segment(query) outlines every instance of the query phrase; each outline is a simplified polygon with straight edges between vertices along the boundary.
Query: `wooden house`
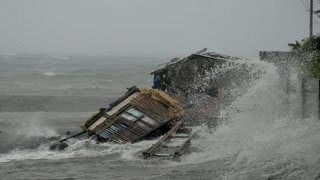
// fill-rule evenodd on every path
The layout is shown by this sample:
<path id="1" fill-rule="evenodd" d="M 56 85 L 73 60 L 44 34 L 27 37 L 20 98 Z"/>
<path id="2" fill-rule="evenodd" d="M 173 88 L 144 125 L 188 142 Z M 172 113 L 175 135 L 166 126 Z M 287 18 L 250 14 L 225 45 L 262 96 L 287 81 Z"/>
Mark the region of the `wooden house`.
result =
<path id="1" fill-rule="evenodd" d="M 184 112 L 179 102 L 175 100 L 162 91 L 154 89 L 139 89 L 135 86 L 128 89 L 128 91 L 121 98 L 110 104 L 109 109 L 100 109 L 100 111 L 87 120 L 81 127 L 85 131 L 87 132 L 89 136 L 95 136 L 98 141 L 101 142 L 109 141 L 123 143 L 129 142 L 133 143 L 143 139 L 154 134 L 165 134 L 164 128 L 168 130 L 177 123 L 182 116 Z"/>

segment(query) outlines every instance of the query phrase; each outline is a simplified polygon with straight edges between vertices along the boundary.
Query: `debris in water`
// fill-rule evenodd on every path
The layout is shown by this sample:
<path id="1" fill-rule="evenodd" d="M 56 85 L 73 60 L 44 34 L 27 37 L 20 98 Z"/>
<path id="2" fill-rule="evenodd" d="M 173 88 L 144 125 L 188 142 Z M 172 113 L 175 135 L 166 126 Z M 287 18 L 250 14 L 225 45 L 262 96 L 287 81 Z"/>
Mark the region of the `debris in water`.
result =
<path id="1" fill-rule="evenodd" d="M 252 67 L 241 65 L 240 71 L 236 62 L 240 58 L 233 57 L 211 52 L 206 52 L 206 48 L 185 58 L 175 58 L 168 63 L 164 64 L 166 66 L 151 73 L 154 77 L 153 89 L 140 89 L 135 86 L 129 88 L 127 92 L 117 100 L 111 103 L 109 109 L 101 108 L 100 110 L 81 125 L 83 132 L 69 137 L 62 140 L 58 143 L 52 145 L 49 149 L 56 149 L 61 150 L 67 147 L 66 140 L 86 133 L 90 138 L 94 139 L 98 142 L 133 143 L 139 141 L 161 136 L 160 140 L 143 152 L 145 158 L 152 156 L 171 157 L 176 159 L 186 151 L 190 145 L 193 135 L 187 126 L 195 125 L 194 120 L 207 120 L 203 117 L 209 117 L 212 124 L 216 125 L 215 119 L 210 116 L 205 110 L 206 108 L 218 112 L 220 105 L 226 103 L 231 96 L 229 91 L 230 87 L 237 86 L 247 79 L 251 77 L 249 73 Z M 200 94 L 207 102 L 214 105 L 200 108 L 194 108 L 195 102 L 191 97 Z M 162 148 L 169 140 L 175 138 L 185 139 L 178 146 L 171 147 L 172 151 L 167 150 L 171 148 Z M 188 109 L 186 115 L 183 108 Z M 210 77 L 209 72 L 213 73 Z M 161 151 L 165 149 L 165 153 Z"/>
<path id="2" fill-rule="evenodd" d="M 163 135 L 166 139 L 161 139 L 147 151 L 143 153 L 145 158 L 155 155 L 156 149 L 158 149 L 164 141 L 171 138 L 174 133 L 178 133 L 180 128 L 181 132 L 185 128 L 181 121 L 184 111 L 179 102 L 162 91 L 157 89 L 138 89 L 137 87 L 133 86 L 121 97 L 116 101 L 111 103 L 109 109 L 100 109 L 100 111 L 87 120 L 81 127 L 87 134 L 98 142 L 134 143 L 135 142 Z"/>

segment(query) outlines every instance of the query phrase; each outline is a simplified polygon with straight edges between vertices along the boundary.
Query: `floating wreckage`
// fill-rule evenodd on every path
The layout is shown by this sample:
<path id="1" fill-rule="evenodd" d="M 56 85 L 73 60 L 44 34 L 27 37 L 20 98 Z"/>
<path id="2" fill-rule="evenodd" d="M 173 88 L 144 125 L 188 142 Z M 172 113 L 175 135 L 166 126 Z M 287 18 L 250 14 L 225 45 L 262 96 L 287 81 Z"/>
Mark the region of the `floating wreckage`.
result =
<path id="1" fill-rule="evenodd" d="M 111 103 L 108 109 L 102 109 L 91 117 L 81 125 L 83 132 L 61 140 L 59 144 L 55 144 L 51 146 L 51 149 L 58 149 L 60 150 L 66 148 L 66 143 L 62 143 L 70 138 L 72 138 L 87 133 L 89 137 L 93 138 L 98 142 L 132 143 L 142 140 L 163 135 L 163 137 L 155 144 L 143 152 L 145 158 L 152 156 L 164 156 L 159 154 L 157 152 L 161 145 L 178 134 L 184 134 L 183 136 L 179 136 L 179 138 L 183 137 L 187 140 L 180 145 L 172 154 L 168 154 L 167 156 L 172 156 L 175 158 L 181 155 L 190 143 L 190 140 L 192 136 L 188 130 L 183 125 L 181 118 L 184 113 L 183 109 L 178 101 L 171 97 L 161 90 L 153 89 L 139 89 L 133 85 L 122 97 Z"/>
<path id="2" fill-rule="evenodd" d="M 140 89 L 134 86 L 128 89 L 126 93 L 117 100 L 111 103 L 109 108 L 101 108 L 100 110 L 81 125 L 83 132 L 61 140 L 60 142 L 52 145 L 49 149 L 63 149 L 67 147 L 66 140 L 80 135 L 85 134 L 99 142 L 131 143 L 156 137 L 162 136 L 156 143 L 141 153 L 146 158 L 153 156 L 167 156 L 176 158 L 183 154 L 189 147 L 193 136 L 190 127 L 200 124 L 204 121 L 216 124 L 216 119 L 212 119 L 212 114 L 207 113 L 210 111 L 215 113 L 219 110 L 218 105 L 224 103 L 229 97 L 226 93 L 230 86 L 235 86 L 242 82 L 243 77 L 249 76 L 250 67 L 242 66 L 241 71 L 233 66 L 238 58 L 232 57 L 210 52 L 206 54 L 206 48 L 185 58 L 174 58 L 168 63 L 162 65 L 166 66 L 151 73 L 154 77 L 154 84 L 152 89 Z M 194 99 L 199 99 L 199 94 L 204 95 L 202 99 L 213 106 L 194 106 Z M 169 146 L 166 143 L 175 138 L 182 140 L 179 145 Z M 207 73 L 212 71 L 214 76 Z"/>

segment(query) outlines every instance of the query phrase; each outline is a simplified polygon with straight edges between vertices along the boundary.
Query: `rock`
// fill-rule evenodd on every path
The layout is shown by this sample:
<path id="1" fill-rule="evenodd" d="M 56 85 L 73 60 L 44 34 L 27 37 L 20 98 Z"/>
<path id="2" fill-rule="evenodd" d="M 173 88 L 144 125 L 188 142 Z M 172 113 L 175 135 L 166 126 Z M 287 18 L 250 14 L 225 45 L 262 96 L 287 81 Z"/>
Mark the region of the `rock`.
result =
<path id="1" fill-rule="evenodd" d="M 59 142 L 55 143 L 51 145 L 50 145 L 49 149 L 52 150 L 63 150 L 68 147 L 68 144 L 64 142 Z"/>

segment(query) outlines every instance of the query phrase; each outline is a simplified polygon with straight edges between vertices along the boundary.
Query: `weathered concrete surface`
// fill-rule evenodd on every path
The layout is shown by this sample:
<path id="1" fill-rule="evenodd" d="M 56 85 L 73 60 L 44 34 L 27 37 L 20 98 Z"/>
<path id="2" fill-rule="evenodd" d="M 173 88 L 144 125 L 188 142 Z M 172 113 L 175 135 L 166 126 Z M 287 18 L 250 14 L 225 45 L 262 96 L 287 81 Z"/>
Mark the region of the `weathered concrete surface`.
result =
<path id="1" fill-rule="evenodd" d="M 312 77 L 303 77 L 299 74 L 294 66 L 295 61 L 301 61 L 296 59 L 300 56 L 296 56 L 293 52 L 279 51 L 259 51 L 260 60 L 269 62 L 273 63 L 278 67 L 278 71 L 280 76 L 281 84 L 282 85 L 281 90 L 286 91 L 286 95 L 283 104 L 287 105 L 286 114 L 290 111 L 289 110 L 290 103 L 295 103 L 288 100 L 293 90 L 293 87 L 297 86 L 297 85 L 293 83 L 291 79 L 295 77 L 299 79 L 298 85 L 299 86 L 298 90 L 301 96 L 299 100 L 301 112 L 300 113 L 301 118 L 305 118 L 314 116 L 320 118 L 320 90 L 319 83 L 320 85 L 320 80 Z"/>

